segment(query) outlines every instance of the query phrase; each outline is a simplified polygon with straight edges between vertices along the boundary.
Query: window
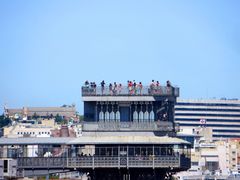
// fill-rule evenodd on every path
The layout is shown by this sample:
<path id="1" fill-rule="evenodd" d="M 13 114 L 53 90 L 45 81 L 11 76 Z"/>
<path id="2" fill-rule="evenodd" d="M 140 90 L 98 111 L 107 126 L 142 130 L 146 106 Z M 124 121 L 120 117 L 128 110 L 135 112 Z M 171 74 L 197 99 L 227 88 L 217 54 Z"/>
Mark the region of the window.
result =
<path id="1" fill-rule="evenodd" d="M 8 172 L 8 160 L 4 160 L 4 166 L 3 170 L 4 168 L 3 172 L 6 173 Z"/>
<path id="2" fill-rule="evenodd" d="M 198 162 L 192 162 L 191 165 L 194 166 L 198 166 Z"/>

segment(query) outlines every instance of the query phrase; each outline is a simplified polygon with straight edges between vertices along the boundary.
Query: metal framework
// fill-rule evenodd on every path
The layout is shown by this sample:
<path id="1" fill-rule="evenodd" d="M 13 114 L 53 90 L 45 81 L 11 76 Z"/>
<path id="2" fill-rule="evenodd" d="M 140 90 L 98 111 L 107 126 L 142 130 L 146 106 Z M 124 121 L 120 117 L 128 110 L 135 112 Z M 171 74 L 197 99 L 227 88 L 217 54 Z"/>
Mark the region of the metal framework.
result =
<path id="1" fill-rule="evenodd" d="M 10 146 L 1 146 L 0 153 L 1 158 L 10 158 L 17 159 L 18 168 L 24 169 L 33 168 L 41 169 L 58 168 L 89 168 L 93 169 L 98 168 L 169 168 L 167 167 L 182 169 L 188 168 L 190 160 L 190 147 L 186 145 L 101 145 L 97 146 L 87 145 L 81 147 L 74 145 L 69 146 L 55 145 L 36 145 L 32 146 L 20 145 L 12 145 Z"/>

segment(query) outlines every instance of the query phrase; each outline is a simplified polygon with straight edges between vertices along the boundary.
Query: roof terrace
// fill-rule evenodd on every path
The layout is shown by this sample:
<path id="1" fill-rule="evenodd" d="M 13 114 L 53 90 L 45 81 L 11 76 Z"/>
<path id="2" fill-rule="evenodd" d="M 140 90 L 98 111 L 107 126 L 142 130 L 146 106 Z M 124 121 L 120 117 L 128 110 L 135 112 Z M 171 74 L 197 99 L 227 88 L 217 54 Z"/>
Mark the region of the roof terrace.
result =
<path id="1" fill-rule="evenodd" d="M 86 86 L 82 86 L 82 96 L 173 96 L 178 97 L 179 95 L 179 88 L 177 87 L 169 86 L 171 87 L 165 86 L 144 86 L 138 87 L 120 86 L 121 87 L 117 86 L 116 88 L 112 87 L 108 87 Z"/>

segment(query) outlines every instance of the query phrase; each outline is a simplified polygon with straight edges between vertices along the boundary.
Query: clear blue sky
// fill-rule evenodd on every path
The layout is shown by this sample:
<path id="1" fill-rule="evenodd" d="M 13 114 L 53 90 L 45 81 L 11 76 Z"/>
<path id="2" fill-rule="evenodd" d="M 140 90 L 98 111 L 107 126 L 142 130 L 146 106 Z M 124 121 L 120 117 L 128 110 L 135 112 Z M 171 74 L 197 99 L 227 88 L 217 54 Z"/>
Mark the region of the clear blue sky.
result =
<path id="1" fill-rule="evenodd" d="M 0 112 L 6 102 L 8 107 L 39 106 L 58 106 L 75 103 L 81 114 L 84 109 L 81 100 L 80 87 L 85 80 L 100 82 L 103 78 L 107 83 L 116 81 L 124 83 L 128 80 L 142 81 L 146 85 L 153 79 L 159 80 L 162 85 L 169 79 L 174 84 L 181 88 L 181 98 L 210 98 L 215 97 L 240 98 L 240 0 L 218 0 L 184 1 L 138 0 L 134 1 L 124 0 L 119 1 L 67 0 L 63 1 L 33 0 L 26 1 L 10 0 L 0 0 L 0 71 L 1 75 L 0 96 Z"/>

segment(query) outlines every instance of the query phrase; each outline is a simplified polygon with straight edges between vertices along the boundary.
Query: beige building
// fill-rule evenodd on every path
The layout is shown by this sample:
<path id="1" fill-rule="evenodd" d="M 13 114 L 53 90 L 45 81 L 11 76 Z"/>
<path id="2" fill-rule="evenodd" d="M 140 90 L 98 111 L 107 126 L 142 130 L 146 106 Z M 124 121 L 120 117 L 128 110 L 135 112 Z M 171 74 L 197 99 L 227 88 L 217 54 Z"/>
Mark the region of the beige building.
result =
<path id="1" fill-rule="evenodd" d="M 82 127 L 79 123 L 79 125 L 70 125 L 72 126 L 62 125 L 62 126 L 57 124 L 54 119 L 43 119 L 40 124 L 23 123 L 19 122 L 15 122 L 12 126 L 8 126 L 4 127 L 4 137 L 78 137 L 82 136 Z"/>
<path id="2" fill-rule="evenodd" d="M 228 166 L 231 171 L 235 173 L 240 173 L 240 139 L 238 138 L 233 138 L 235 139 L 230 139 L 228 140 L 227 149 L 228 157 L 227 162 L 228 160 Z"/>
<path id="3" fill-rule="evenodd" d="M 59 127 L 58 128 L 51 131 L 51 136 L 54 137 L 78 137 L 82 136 L 82 126 L 80 125 L 71 125 L 73 126 L 61 125 L 63 126 Z"/>
<path id="4" fill-rule="evenodd" d="M 12 108 L 5 108 L 5 115 L 13 119 L 32 119 L 34 116 L 42 118 L 52 118 L 58 115 L 68 119 L 71 118 L 76 118 L 76 108 L 73 104 L 72 106 L 53 107 L 26 107 L 14 109 Z"/>
<path id="5" fill-rule="evenodd" d="M 51 131 L 56 128 L 59 127 L 55 124 L 55 120 L 53 119 L 47 120 L 49 119 L 46 119 L 41 121 L 41 124 L 22 123 L 16 123 L 11 126 L 8 126 L 4 127 L 4 137 L 50 137 L 51 135 Z"/>
<path id="6" fill-rule="evenodd" d="M 193 129 L 184 129 L 183 133 L 188 134 L 196 134 L 194 146 L 191 151 L 191 167 L 190 172 L 197 172 L 206 173 L 204 172 L 216 173 L 226 175 L 233 173 L 240 173 L 240 138 L 228 139 L 212 139 L 212 128 L 200 127 Z"/>

